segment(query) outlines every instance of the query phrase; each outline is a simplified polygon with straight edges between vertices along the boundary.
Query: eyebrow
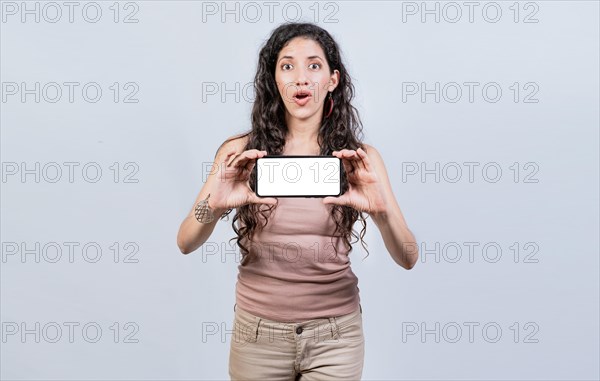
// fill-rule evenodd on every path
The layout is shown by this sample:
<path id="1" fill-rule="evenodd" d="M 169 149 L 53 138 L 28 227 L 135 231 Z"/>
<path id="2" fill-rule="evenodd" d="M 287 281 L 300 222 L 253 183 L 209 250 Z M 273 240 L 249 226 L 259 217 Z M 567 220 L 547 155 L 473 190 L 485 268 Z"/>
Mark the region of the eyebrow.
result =
<path id="1" fill-rule="evenodd" d="M 313 55 L 313 56 L 306 57 L 310 60 L 311 59 L 317 58 L 321 60 L 323 59 L 321 57 L 317 55 Z M 284 56 L 280 58 L 278 62 L 282 60 L 288 58 L 288 59 L 292 59 L 295 57 L 291 56 Z"/>

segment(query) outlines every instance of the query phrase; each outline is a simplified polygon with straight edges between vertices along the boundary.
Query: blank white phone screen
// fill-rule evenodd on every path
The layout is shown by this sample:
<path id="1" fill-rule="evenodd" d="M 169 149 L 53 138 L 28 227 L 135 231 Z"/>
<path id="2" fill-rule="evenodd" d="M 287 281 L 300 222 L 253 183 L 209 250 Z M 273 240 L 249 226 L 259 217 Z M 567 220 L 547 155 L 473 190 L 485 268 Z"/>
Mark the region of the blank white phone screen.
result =
<path id="1" fill-rule="evenodd" d="M 278 156 L 258 158 L 256 162 L 257 176 L 256 194 L 261 197 L 296 196 L 339 196 L 341 192 L 340 177 L 340 159 L 336 157 L 319 156 L 311 157 Z"/>

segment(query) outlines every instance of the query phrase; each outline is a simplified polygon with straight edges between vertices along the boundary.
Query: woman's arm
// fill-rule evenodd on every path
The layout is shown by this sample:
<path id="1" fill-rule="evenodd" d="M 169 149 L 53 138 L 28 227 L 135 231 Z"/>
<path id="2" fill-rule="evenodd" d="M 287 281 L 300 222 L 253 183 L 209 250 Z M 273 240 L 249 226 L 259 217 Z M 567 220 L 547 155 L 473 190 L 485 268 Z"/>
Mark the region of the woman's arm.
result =
<path id="1" fill-rule="evenodd" d="M 194 203 L 191 211 L 183 221 L 180 226 L 177 237 L 177 244 L 180 250 L 184 254 L 189 254 L 197 249 L 206 242 L 212 233 L 219 219 L 225 211 L 225 210 L 210 208 L 214 210 L 214 220 L 209 223 L 201 223 L 195 218 L 194 211 L 196 204 L 206 198 L 210 192 L 210 182 L 207 180 Z M 209 207 L 210 205 L 210 198 L 209 200 Z"/>
<path id="2" fill-rule="evenodd" d="M 412 269 L 418 260 L 418 246 L 414 236 L 408 227 L 406 222 L 394 195 L 383 160 L 379 152 L 373 147 L 365 143 L 366 152 L 375 171 L 381 182 L 387 205 L 386 211 L 369 214 L 378 228 L 384 241 L 386 248 L 395 262 L 399 265 L 406 269 Z"/>
<path id="3" fill-rule="evenodd" d="M 411 269 L 416 264 L 418 256 L 418 248 L 414 236 L 408 228 L 392 190 L 382 157 L 374 147 L 363 143 L 365 150 L 360 148 L 356 150 L 344 149 L 332 152 L 333 155 L 341 159 L 348 179 L 348 190 L 338 197 L 328 196 L 323 199 L 323 204 L 333 204 L 349 206 L 359 211 L 368 213 L 371 217 L 380 231 L 386 247 L 395 262 L 406 269 Z"/>
<path id="4" fill-rule="evenodd" d="M 198 202 L 205 199 L 209 193 L 213 194 L 212 190 L 215 189 L 215 182 L 219 180 L 215 170 L 211 170 L 204 185 L 198 195 L 190 211 L 181 224 L 177 236 L 177 244 L 180 250 L 184 254 L 188 254 L 196 250 L 208 240 L 220 218 L 226 210 L 212 208 L 211 201 L 212 197 L 208 200 L 209 206 L 214 210 L 214 220 L 209 223 L 201 223 L 196 220 L 194 212 Z M 216 169 L 218 164 L 223 162 L 230 150 L 237 150 L 237 152 L 242 152 L 243 148 L 241 139 L 232 140 L 228 139 L 218 150 L 214 160 L 212 168 Z"/>

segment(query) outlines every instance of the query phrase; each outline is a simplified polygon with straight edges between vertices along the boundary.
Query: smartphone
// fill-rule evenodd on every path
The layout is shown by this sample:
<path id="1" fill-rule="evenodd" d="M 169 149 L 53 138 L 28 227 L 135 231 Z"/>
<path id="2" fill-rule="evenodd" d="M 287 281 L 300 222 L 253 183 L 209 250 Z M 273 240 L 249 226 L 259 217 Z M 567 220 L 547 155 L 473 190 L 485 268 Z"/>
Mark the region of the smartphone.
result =
<path id="1" fill-rule="evenodd" d="M 256 172 L 255 192 L 258 197 L 316 197 L 337 196 L 341 195 L 341 159 L 333 156 L 267 155 L 256 160 L 255 168 Z"/>

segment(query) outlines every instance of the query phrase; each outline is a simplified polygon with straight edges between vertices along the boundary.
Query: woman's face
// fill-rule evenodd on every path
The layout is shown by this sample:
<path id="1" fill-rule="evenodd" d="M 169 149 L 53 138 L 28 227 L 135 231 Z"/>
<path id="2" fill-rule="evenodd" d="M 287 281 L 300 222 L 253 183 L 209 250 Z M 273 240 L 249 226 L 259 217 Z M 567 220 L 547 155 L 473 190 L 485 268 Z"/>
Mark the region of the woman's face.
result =
<path id="1" fill-rule="evenodd" d="M 278 89 L 288 113 L 292 116 L 301 119 L 307 119 L 317 114 L 319 121 L 323 115 L 324 101 L 329 91 L 333 91 L 339 82 L 339 71 L 335 70 L 330 75 L 330 69 L 322 49 L 319 44 L 311 39 L 298 37 L 289 41 L 287 45 L 279 52 L 276 64 L 275 77 Z"/>

